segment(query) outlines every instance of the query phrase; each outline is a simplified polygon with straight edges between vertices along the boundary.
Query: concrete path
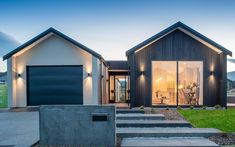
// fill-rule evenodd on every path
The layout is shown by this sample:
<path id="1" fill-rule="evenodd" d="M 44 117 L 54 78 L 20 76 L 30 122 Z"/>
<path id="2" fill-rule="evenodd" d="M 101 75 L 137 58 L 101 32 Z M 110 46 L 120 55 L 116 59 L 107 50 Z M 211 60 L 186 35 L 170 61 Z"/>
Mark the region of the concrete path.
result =
<path id="1" fill-rule="evenodd" d="M 0 115 L 0 146 L 14 145 L 17 147 L 28 147 L 30 146 L 39 140 L 39 117 L 38 112 L 1 112 Z"/>

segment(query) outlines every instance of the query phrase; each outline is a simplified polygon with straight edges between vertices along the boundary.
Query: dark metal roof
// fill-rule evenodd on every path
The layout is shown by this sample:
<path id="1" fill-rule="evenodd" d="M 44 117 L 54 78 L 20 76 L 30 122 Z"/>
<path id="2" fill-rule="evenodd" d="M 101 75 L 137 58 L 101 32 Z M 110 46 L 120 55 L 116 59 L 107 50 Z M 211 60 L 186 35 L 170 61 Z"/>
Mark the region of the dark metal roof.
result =
<path id="1" fill-rule="evenodd" d="M 91 54 L 96 57 L 103 60 L 104 61 L 103 57 L 99 54 L 87 47 L 78 42 L 62 33 L 55 29 L 51 27 L 51 28 L 48 29 L 35 37 L 18 47 L 4 56 L 3 55 L 3 60 L 6 60 L 7 59 L 16 53 L 20 51 L 26 47 L 30 45 L 36 41 L 40 39 L 50 33 L 53 33 L 59 36 L 75 45 Z"/>
<path id="2" fill-rule="evenodd" d="M 106 61 L 107 64 L 109 68 L 109 70 L 129 70 L 127 61 Z"/>
<path id="3" fill-rule="evenodd" d="M 126 54 L 127 56 L 133 53 L 140 48 L 150 43 L 156 39 L 161 37 L 170 32 L 180 27 L 181 28 L 182 28 L 196 36 L 201 39 L 215 47 L 219 49 L 226 54 L 232 56 L 232 52 L 220 45 L 203 35 L 186 25 L 179 21 L 179 22 L 176 23 L 162 31 L 146 40 L 135 46 L 127 51 L 126 50 Z"/>

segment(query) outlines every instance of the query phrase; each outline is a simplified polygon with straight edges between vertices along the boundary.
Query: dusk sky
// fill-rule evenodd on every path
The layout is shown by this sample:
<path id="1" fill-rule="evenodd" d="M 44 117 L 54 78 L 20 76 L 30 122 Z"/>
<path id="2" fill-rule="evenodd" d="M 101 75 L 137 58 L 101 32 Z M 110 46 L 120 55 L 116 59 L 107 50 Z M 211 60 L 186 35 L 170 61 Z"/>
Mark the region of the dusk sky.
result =
<path id="1" fill-rule="evenodd" d="M 126 59 L 125 55 L 125 51 L 178 21 L 182 22 L 196 30 L 235 53 L 235 0 L 167 0 L 120 0 L 116 1 L 108 0 L 96 0 L 92 1 L 86 0 L 81 1 L 75 0 L 0 0 L 0 31 L 12 36 L 21 43 L 23 43 L 50 27 L 53 27 L 72 38 L 101 54 L 107 60 L 122 60 Z M 229 66 L 228 69 L 230 70 L 233 68 Z"/>

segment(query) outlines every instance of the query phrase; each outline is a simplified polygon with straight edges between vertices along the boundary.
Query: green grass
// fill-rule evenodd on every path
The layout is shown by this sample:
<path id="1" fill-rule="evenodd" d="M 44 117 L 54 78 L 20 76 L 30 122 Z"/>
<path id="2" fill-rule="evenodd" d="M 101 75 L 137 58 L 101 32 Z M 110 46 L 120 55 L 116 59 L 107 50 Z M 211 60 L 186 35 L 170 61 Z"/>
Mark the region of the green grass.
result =
<path id="1" fill-rule="evenodd" d="M 7 86 L 5 85 L 0 85 L 0 108 L 6 108 L 7 106 Z"/>
<path id="2" fill-rule="evenodd" d="M 178 110 L 185 118 L 187 120 L 195 127 L 202 128 L 216 128 L 222 131 L 227 132 L 235 132 L 235 109 L 229 108 L 231 109 L 223 110 Z"/>

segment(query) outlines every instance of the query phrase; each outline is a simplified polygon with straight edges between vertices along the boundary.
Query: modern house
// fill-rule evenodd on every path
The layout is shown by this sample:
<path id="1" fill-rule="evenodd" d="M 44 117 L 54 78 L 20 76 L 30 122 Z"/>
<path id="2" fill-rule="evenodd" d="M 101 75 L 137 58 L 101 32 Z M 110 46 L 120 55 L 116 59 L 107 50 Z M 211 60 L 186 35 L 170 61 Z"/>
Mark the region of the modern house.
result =
<path id="1" fill-rule="evenodd" d="M 94 105 L 112 103 L 130 103 L 132 107 L 145 106 L 174 106 L 203 105 L 212 106 L 219 104 L 226 107 L 227 96 L 226 95 L 227 64 L 226 66 L 227 55 L 232 56 L 232 52 L 204 36 L 181 22 L 180 21 L 139 44 L 126 52 L 127 61 L 105 61 L 101 55 L 56 30 L 51 28 L 32 39 L 14 50 L 3 57 L 7 61 L 8 71 L 8 85 L 9 107 L 19 107 L 32 106 L 44 104 L 90 104 Z"/>

